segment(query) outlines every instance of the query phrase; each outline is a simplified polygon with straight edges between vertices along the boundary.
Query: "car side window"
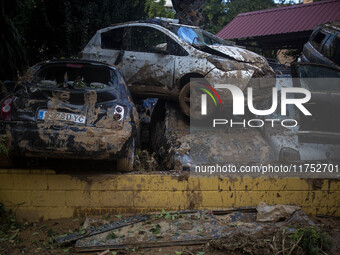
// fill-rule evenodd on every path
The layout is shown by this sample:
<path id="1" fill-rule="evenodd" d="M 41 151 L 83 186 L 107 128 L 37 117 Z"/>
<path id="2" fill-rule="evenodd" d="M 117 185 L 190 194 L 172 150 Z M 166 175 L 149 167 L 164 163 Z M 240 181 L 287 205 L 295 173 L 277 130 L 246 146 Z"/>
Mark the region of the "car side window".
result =
<path id="1" fill-rule="evenodd" d="M 101 48 L 104 49 L 118 50 L 123 49 L 123 42 L 124 32 L 124 28 L 119 28 L 117 29 L 113 29 L 108 31 L 101 34 Z"/>
<path id="2" fill-rule="evenodd" d="M 148 27 L 132 27 L 131 44 L 131 49 L 132 51 L 157 53 L 154 47 L 160 44 L 167 43 L 167 50 L 170 55 L 185 56 L 189 54 L 176 42 L 168 36 L 162 32 L 156 29 Z"/>
<path id="3" fill-rule="evenodd" d="M 217 41 L 217 40 L 209 36 L 208 34 L 202 33 L 204 41 L 204 43 L 208 44 L 209 45 L 221 45 L 222 43 Z"/>
<path id="4" fill-rule="evenodd" d="M 172 39 L 170 37 L 166 36 L 167 47 L 167 51 L 168 51 L 170 55 L 181 56 L 187 56 L 188 54 L 179 44 Z"/>
<path id="5" fill-rule="evenodd" d="M 323 40 L 325 39 L 326 35 L 327 34 L 320 32 L 322 31 L 320 31 L 316 33 L 314 37 L 313 36 L 311 43 L 312 41 L 312 44 L 315 48 L 319 50 L 320 47 Z"/>
<path id="6" fill-rule="evenodd" d="M 132 27 L 131 44 L 131 49 L 132 51 L 145 52 L 155 52 L 155 49 L 154 49 L 156 45 L 166 43 L 166 39 L 165 34 L 158 30 L 150 27 L 142 27 L 136 26 L 138 27 Z"/>
<path id="7" fill-rule="evenodd" d="M 329 37 L 328 38 L 323 45 L 321 50 L 320 51 L 325 57 L 330 58 L 331 58 L 332 54 L 333 54 L 332 52 L 333 48 L 332 50 L 333 40 L 334 38 L 331 36 Z"/>
<path id="8" fill-rule="evenodd" d="M 333 41 L 331 53 L 331 60 L 338 65 L 340 65 L 340 39 L 336 37 L 335 37 Z"/>

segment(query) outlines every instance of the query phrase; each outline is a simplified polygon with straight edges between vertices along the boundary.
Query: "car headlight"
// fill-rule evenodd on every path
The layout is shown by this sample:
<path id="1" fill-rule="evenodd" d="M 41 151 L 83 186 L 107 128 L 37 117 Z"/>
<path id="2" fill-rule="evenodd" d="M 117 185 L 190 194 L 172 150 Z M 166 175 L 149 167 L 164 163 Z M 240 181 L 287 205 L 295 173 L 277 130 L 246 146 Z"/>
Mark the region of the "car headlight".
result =
<path id="1" fill-rule="evenodd" d="M 124 107 L 120 105 L 116 105 L 114 112 L 113 117 L 116 121 L 122 121 L 124 117 L 124 111 L 125 113 Z"/>

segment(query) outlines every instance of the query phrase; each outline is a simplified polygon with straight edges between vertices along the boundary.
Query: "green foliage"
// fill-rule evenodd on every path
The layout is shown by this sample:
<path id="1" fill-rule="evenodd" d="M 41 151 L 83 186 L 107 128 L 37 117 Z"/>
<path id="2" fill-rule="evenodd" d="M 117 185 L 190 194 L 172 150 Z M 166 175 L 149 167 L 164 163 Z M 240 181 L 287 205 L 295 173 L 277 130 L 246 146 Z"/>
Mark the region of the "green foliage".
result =
<path id="1" fill-rule="evenodd" d="M 6 241 L 10 241 L 8 242 L 13 243 L 16 239 L 20 230 L 21 225 L 20 224 L 16 222 L 15 218 L 11 210 L 7 211 L 2 203 L 0 203 L 0 243 Z"/>
<path id="2" fill-rule="evenodd" d="M 33 3 L 33 0 L 27 0 L 23 1 L 19 0 L 0 0 L 0 22 L 1 26 L 0 39 L 0 79 L 3 80 L 7 79 L 12 80 L 17 78 L 17 73 L 23 70 L 26 65 L 25 50 L 25 39 L 23 35 L 25 30 L 26 18 Z"/>
<path id="3" fill-rule="evenodd" d="M 203 14 L 205 18 L 205 29 L 209 31 L 214 34 L 220 31 L 228 22 L 228 17 L 226 13 L 226 7 L 227 9 L 226 3 L 220 0 L 207 0 L 205 6 L 203 10 Z"/>
<path id="4" fill-rule="evenodd" d="M 118 238 L 118 237 L 112 230 L 111 233 L 105 238 L 108 240 L 110 240 Z"/>
<path id="5" fill-rule="evenodd" d="M 161 226 L 158 224 L 154 226 L 154 227 L 149 230 L 153 235 L 158 235 L 159 234 L 161 230 Z"/>
<path id="6" fill-rule="evenodd" d="M 165 0 L 160 0 L 156 2 L 152 0 L 67 0 L 0 0 L 0 21 L 2 25 L 0 43 L 0 80 L 11 79 L 16 79 L 18 73 L 22 73 L 26 67 L 47 59 L 65 57 L 74 57 L 79 53 L 98 29 L 117 23 L 156 17 L 156 16 L 174 18 L 174 13 L 164 7 Z M 202 11 L 205 18 L 205 28 L 215 34 L 240 13 L 276 7 L 273 0 L 206 0 L 206 4 Z M 285 4 L 291 1 L 281 1 Z"/>
<path id="7" fill-rule="evenodd" d="M 165 0 L 160 0 L 157 2 L 156 2 L 153 0 L 146 0 L 145 5 L 145 12 L 148 18 L 162 17 L 169 18 L 174 18 L 174 12 L 171 11 L 166 9 L 165 4 Z"/>
<path id="8" fill-rule="evenodd" d="M 69 57 L 76 56 L 98 29 L 114 24 L 134 20 L 144 19 L 145 15 L 144 10 L 145 2 L 141 0 L 57 0 L 0 0 L 0 23 L 2 24 L 0 46 L 0 80 L 10 79 L 11 80 L 16 80 L 18 72 L 22 72 L 27 67 L 44 60 L 65 56 Z"/>
<path id="9" fill-rule="evenodd" d="M 314 227 L 309 227 L 311 228 L 302 228 L 297 230 L 291 237 L 296 241 L 300 240 L 299 245 L 303 250 L 307 254 L 313 255 L 317 254 L 319 250 L 326 251 L 328 251 L 331 247 L 331 242 L 329 238 L 326 234 L 326 233 L 319 231 Z"/>
<path id="10" fill-rule="evenodd" d="M 206 26 L 205 29 L 213 33 L 216 33 L 222 29 L 226 25 L 231 21 L 240 13 L 250 12 L 258 10 L 273 8 L 276 6 L 273 0 L 229 0 L 225 1 L 219 0 L 206 0 L 206 4 L 203 10 L 203 13 L 205 17 L 205 22 Z"/>
<path id="11" fill-rule="evenodd" d="M 109 0 L 46 0 L 44 1 L 39 1 L 34 10 L 30 19 L 31 29 L 29 34 L 27 34 L 27 39 L 31 47 L 29 50 L 29 59 L 32 64 L 42 60 L 53 58 L 59 58 L 66 55 L 67 57 L 76 56 L 98 29 L 109 26 L 113 24 L 118 23 L 141 19 L 145 18 L 144 7 L 144 2 L 140 0 L 117 0 L 113 1 Z"/>
<path id="12" fill-rule="evenodd" d="M 8 149 L 6 143 L 7 145 L 7 136 L 5 135 L 1 135 L 0 138 L 0 154 L 3 154 L 8 155 Z"/>
<path id="13" fill-rule="evenodd" d="M 266 9 L 272 8 L 276 7 L 275 3 L 271 0 L 228 0 L 226 3 L 226 8 L 228 19 L 228 23 L 240 13 L 244 13 L 249 12 Z"/>
<path id="14" fill-rule="evenodd" d="M 159 218 L 170 219 L 174 220 L 179 217 L 178 213 L 172 213 L 172 211 L 168 211 L 168 212 L 163 209 L 162 209 L 160 214 L 157 217 Z"/>

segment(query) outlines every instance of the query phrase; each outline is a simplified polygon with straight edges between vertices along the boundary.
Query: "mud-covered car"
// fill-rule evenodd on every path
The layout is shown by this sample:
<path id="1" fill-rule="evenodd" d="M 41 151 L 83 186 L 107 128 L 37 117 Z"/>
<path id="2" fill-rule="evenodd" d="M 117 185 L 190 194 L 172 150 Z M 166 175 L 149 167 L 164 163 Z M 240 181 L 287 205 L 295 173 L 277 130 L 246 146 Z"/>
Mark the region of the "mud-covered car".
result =
<path id="1" fill-rule="evenodd" d="M 136 109 L 131 99 L 130 93 L 122 74 L 114 67 L 100 62 L 79 60 L 52 60 L 37 64 L 29 69 L 22 79 L 17 84 L 13 92 L 1 101 L 0 129 L 2 137 L 6 137 L 6 145 L 9 155 L 16 156 L 59 158 L 94 159 L 116 160 L 118 170 L 132 170 L 136 137 L 138 126 L 138 117 Z"/>
<path id="2" fill-rule="evenodd" d="M 264 130 L 264 135 L 270 145 L 277 160 L 290 163 L 295 162 L 335 161 L 340 162 L 340 121 L 339 117 L 340 97 L 340 70 L 334 67 L 328 65 L 315 63 L 304 63 L 296 62 L 291 64 L 291 68 L 293 80 L 289 79 L 286 80 L 285 86 L 290 87 L 292 86 L 307 89 L 311 94 L 311 99 L 303 105 L 312 115 L 305 115 L 291 105 L 287 109 L 288 116 L 282 116 L 278 113 L 272 116 L 273 119 L 279 119 L 286 118 L 295 119 L 299 122 L 295 127 L 275 129 L 269 127 Z"/>
<path id="3" fill-rule="evenodd" d="M 303 53 L 301 56 L 301 62 L 309 62 L 323 64 L 336 68 L 340 71 L 340 21 L 336 21 L 329 24 L 324 24 L 316 26 L 311 35 L 308 42 L 304 45 L 303 49 Z"/>
<path id="4" fill-rule="evenodd" d="M 199 28 L 160 20 L 147 20 L 143 21 L 119 24 L 98 30 L 80 54 L 83 59 L 97 60 L 117 65 L 126 78 L 132 94 L 145 97 L 155 97 L 179 100 L 181 109 L 186 115 L 190 115 L 190 78 L 204 78 L 212 85 L 226 83 L 227 79 L 239 79 L 244 81 L 240 87 L 244 92 L 249 85 L 254 88 L 254 98 L 259 101 L 271 96 L 272 87 L 275 85 L 275 81 L 262 84 L 250 82 L 251 78 L 275 78 L 275 74 L 265 58 L 245 49 L 233 45 Z M 228 93 L 226 102 L 232 103 L 231 94 Z"/>

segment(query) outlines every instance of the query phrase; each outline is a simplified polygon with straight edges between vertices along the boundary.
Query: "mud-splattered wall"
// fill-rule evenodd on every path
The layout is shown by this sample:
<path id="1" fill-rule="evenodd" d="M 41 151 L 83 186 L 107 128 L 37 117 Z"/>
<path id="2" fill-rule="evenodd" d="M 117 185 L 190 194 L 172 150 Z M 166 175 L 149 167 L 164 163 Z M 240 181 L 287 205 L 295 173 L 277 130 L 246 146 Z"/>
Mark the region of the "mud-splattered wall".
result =
<path id="1" fill-rule="evenodd" d="M 322 214 L 340 216 L 340 179 L 334 180 L 287 178 L 272 179 L 268 178 L 251 178 L 235 179 L 211 177 L 204 178 L 187 176 L 188 175 L 175 176 L 160 174 L 116 175 L 82 176 L 58 175 L 54 171 L 26 170 L 0 170 L 0 200 L 6 207 L 15 210 L 19 219 L 37 220 L 41 218 L 46 219 L 53 219 L 94 214 L 134 212 L 158 211 L 163 208 L 167 210 L 187 209 L 220 208 L 255 206 L 261 201 L 270 204 L 294 204 L 302 207 L 307 214 Z"/>

